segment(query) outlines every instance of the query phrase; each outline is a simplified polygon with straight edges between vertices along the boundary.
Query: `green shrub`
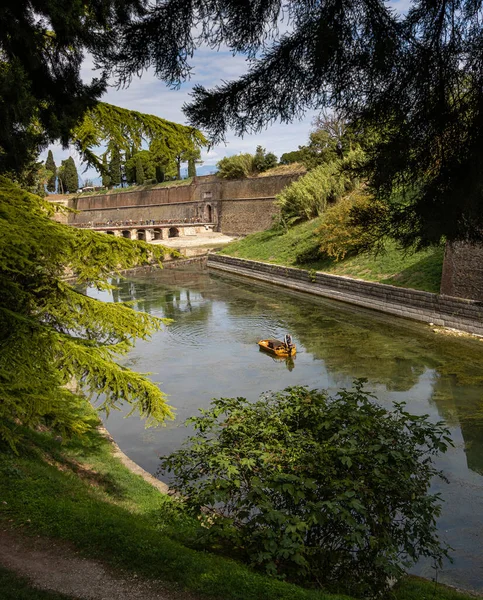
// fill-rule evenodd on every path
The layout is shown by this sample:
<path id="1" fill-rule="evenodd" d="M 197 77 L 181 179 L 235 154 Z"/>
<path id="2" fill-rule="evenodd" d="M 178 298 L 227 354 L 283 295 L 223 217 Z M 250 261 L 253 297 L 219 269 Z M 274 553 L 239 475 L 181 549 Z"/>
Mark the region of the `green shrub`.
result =
<path id="1" fill-rule="evenodd" d="M 236 179 L 248 177 L 255 174 L 254 159 L 253 155 L 246 153 L 223 158 L 217 163 L 218 169 L 217 176 L 228 179 Z"/>
<path id="2" fill-rule="evenodd" d="M 276 204 L 280 207 L 281 219 L 286 225 L 291 225 L 297 222 L 311 219 L 323 214 L 330 202 L 334 202 L 353 189 L 358 183 L 351 173 L 355 163 L 362 158 L 362 151 L 351 152 L 343 161 L 338 159 L 318 166 L 296 181 L 291 184 L 278 195 Z"/>
<path id="3" fill-rule="evenodd" d="M 316 232 L 319 236 L 319 250 L 321 255 L 325 255 L 338 261 L 343 259 L 347 256 L 354 255 L 360 252 L 369 250 L 377 244 L 379 238 L 377 229 L 364 227 L 353 223 L 352 216 L 354 209 L 363 210 L 370 206 L 372 211 L 377 210 L 384 212 L 386 206 L 359 190 L 342 198 L 332 206 L 328 207 L 322 218 L 322 224 Z"/>
<path id="4" fill-rule="evenodd" d="M 343 390 L 334 398 L 325 392 L 296 387 L 265 395 L 255 404 L 240 398 L 214 400 L 211 408 L 189 422 L 197 432 L 181 449 L 162 459 L 162 469 L 174 473 L 172 488 L 182 496 L 187 507 L 199 517 L 204 527 L 207 543 L 219 548 L 221 543 L 235 549 L 246 561 L 275 576 L 357 595 L 374 595 L 387 591 L 388 577 L 397 577 L 421 556 L 431 557 L 438 565 L 446 554 L 436 535 L 435 519 L 440 513 L 439 496 L 428 493 L 432 477 L 442 474 L 433 466 L 432 455 L 445 451 L 450 440 L 442 423 L 431 424 L 426 416 L 411 416 L 399 402 L 389 411 L 374 402 L 358 380 L 351 391 Z"/>

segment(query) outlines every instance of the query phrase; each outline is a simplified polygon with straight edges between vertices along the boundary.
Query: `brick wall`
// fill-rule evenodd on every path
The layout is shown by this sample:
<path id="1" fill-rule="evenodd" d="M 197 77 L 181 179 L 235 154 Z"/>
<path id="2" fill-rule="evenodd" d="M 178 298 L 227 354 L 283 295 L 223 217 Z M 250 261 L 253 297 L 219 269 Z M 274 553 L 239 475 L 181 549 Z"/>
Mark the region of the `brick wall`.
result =
<path id="1" fill-rule="evenodd" d="M 472 245 L 464 243 L 447 243 L 445 251 L 441 287 L 441 294 L 474 300 L 483 301 L 483 245 Z"/>
<path id="2" fill-rule="evenodd" d="M 81 196 L 76 199 L 77 210 L 102 209 L 142 206 L 157 204 L 166 204 L 191 201 L 194 196 L 194 192 L 195 184 L 190 185 L 174 186 L 155 189 L 113 193 L 103 195 Z"/>
<path id="3" fill-rule="evenodd" d="M 402 317 L 452 328 L 483 336 L 483 303 L 479 302 L 376 283 L 367 282 L 344 277 L 318 273 L 312 278 L 308 271 L 219 255 L 210 255 L 207 263 L 209 267 L 228 271 L 284 286 L 293 289 L 327 297 Z"/>

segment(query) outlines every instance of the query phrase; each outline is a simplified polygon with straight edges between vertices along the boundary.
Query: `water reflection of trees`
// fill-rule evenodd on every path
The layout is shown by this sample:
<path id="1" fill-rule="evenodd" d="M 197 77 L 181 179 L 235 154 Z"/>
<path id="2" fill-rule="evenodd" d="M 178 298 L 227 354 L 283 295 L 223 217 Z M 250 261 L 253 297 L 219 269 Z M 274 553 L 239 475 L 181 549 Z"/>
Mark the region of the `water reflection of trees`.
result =
<path id="1" fill-rule="evenodd" d="M 172 284 L 168 286 L 161 283 L 142 278 L 132 277 L 128 279 L 112 279 L 113 288 L 112 294 L 114 302 L 122 302 L 131 304 L 135 309 L 149 313 L 162 313 L 163 317 L 175 319 L 181 315 L 193 321 L 201 320 L 205 321 L 211 313 L 211 303 L 206 301 L 201 291 L 184 288 Z M 176 280 L 187 279 L 182 277 L 176 271 Z M 191 277 L 189 283 L 194 278 Z"/>
<path id="2" fill-rule="evenodd" d="M 381 384 L 391 391 L 408 391 L 415 386 L 423 373 L 429 368 L 437 373 L 430 402 L 436 406 L 439 415 L 450 424 L 459 424 L 464 440 L 468 468 L 483 475 L 483 371 L 481 367 L 483 355 L 483 345 L 473 340 L 436 335 L 420 324 L 403 321 L 315 298 L 308 300 L 304 296 L 290 293 L 273 286 L 254 285 L 250 288 L 236 277 L 215 276 L 222 281 L 229 281 L 231 286 L 236 288 L 237 302 L 228 304 L 228 310 L 237 317 L 249 310 L 260 315 L 269 314 L 285 323 L 299 345 L 316 358 L 323 360 L 328 371 L 335 375 L 367 378 L 372 385 Z"/>
<path id="3" fill-rule="evenodd" d="M 255 322 L 282 325 L 292 334 L 299 348 L 324 361 L 326 367 L 335 379 L 366 377 L 372 385 L 380 384 L 393 391 L 407 392 L 416 385 L 424 372 L 429 369 L 437 373 L 433 383 L 432 401 L 441 416 L 451 424 L 459 424 L 465 441 L 468 468 L 483 475 L 483 372 L 481 368 L 483 345 L 473 341 L 436 335 L 421 324 L 400 320 L 318 298 L 313 298 L 231 275 L 186 272 L 177 270 L 117 282 L 118 287 L 116 301 L 130 302 L 134 301 L 136 308 L 150 312 L 160 311 L 165 316 L 179 321 L 183 329 L 197 322 L 205 322 L 211 314 L 212 301 L 222 299 L 229 314 L 246 324 L 248 316 Z M 267 332 L 260 331 L 261 337 Z"/>

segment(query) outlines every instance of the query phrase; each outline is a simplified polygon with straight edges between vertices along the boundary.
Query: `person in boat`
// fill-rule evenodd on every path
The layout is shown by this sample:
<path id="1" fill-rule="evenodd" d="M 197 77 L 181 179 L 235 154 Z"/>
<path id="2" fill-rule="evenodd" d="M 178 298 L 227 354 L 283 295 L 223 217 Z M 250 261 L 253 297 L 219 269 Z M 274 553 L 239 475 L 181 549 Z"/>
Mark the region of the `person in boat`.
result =
<path id="1" fill-rule="evenodd" d="M 290 355 L 294 346 L 291 335 L 290 334 L 286 334 L 284 337 L 284 344 L 289 352 Z"/>

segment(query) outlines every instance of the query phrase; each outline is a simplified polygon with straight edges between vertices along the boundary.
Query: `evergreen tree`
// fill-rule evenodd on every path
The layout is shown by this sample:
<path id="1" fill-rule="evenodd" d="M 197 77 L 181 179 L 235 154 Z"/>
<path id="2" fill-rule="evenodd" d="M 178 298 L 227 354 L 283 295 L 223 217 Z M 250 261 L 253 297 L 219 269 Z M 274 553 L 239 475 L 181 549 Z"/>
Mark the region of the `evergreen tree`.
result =
<path id="1" fill-rule="evenodd" d="M 46 162 L 45 167 L 50 174 L 49 178 L 47 182 L 47 190 L 50 192 L 56 192 L 56 184 L 57 170 L 52 151 L 49 150 Z"/>
<path id="2" fill-rule="evenodd" d="M 163 169 L 161 165 L 156 165 L 155 170 L 156 175 L 155 176 L 157 182 L 160 183 L 164 182 L 165 178 L 165 174 Z"/>
<path id="3" fill-rule="evenodd" d="M 201 132 L 194 128 L 171 122 L 156 116 L 122 108 L 101 102 L 85 114 L 83 121 L 72 131 L 71 138 L 87 163 L 101 171 L 102 160 L 94 153 L 95 147 L 106 146 L 111 149 L 116 148 L 121 152 L 131 151 L 131 157 L 141 149 L 143 141 L 148 141 L 150 151 L 161 161 L 168 171 L 170 162 L 174 163 L 176 157 L 187 151 L 199 153 L 199 147 L 205 146 L 208 142 Z"/>
<path id="4" fill-rule="evenodd" d="M 253 160 L 253 166 L 255 171 L 259 173 L 263 172 L 276 166 L 278 161 L 276 156 L 272 152 L 267 153 L 265 149 L 260 145 L 256 147 L 256 151 Z"/>
<path id="5" fill-rule="evenodd" d="M 111 152 L 111 160 L 109 166 L 110 184 L 115 187 L 121 184 L 121 155 L 118 147 L 114 147 Z"/>
<path id="6" fill-rule="evenodd" d="M 137 156 L 136 159 L 136 182 L 138 185 L 142 185 L 144 183 L 145 177 L 143 165 L 141 157 Z"/>
<path id="7" fill-rule="evenodd" d="M 196 162 L 194 158 L 192 157 L 190 157 L 188 161 L 188 177 L 192 178 L 195 177 L 196 177 Z"/>
<path id="8" fill-rule="evenodd" d="M 107 155 L 106 152 L 103 156 L 102 163 L 102 174 L 101 172 L 102 180 L 102 186 L 106 188 L 109 188 L 111 184 L 111 179 L 109 171 L 109 167 L 107 159 Z"/>
<path id="9" fill-rule="evenodd" d="M 0 238 L 2 242 L 2 256 L 0 262 L 0 339 L 2 350 L 0 354 L 0 439 L 14 446 L 19 442 L 22 426 L 36 426 L 47 423 L 63 434 L 82 433 L 97 422 L 83 418 L 89 403 L 88 396 L 93 393 L 103 394 L 103 408 L 107 410 L 122 402 L 129 402 L 140 415 L 153 422 L 161 422 L 171 414 L 164 395 L 152 381 L 115 363 L 115 357 L 126 353 L 133 344 L 136 337 L 145 338 L 162 325 L 161 320 L 120 303 L 105 303 L 85 295 L 81 290 L 90 286 L 105 290 L 112 272 L 163 258 L 164 248 L 60 224 L 51 218 L 55 209 L 51 203 L 21 189 L 0 177 Z M 75 285 L 65 280 L 66 269 L 76 277 Z M 78 383 L 79 391 L 75 392 L 65 385 L 74 380 Z"/>
<path id="10" fill-rule="evenodd" d="M 72 157 L 70 157 L 63 161 L 60 169 L 59 170 L 59 178 L 61 181 L 62 193 L 73 193 L 77 192 L 79 185 L 79 180 L 76 166 L 74 161 Z"/>

